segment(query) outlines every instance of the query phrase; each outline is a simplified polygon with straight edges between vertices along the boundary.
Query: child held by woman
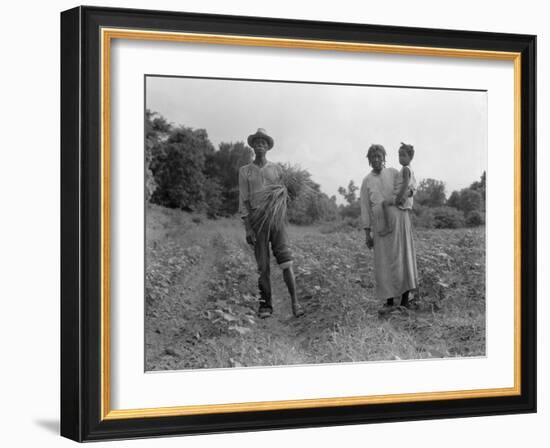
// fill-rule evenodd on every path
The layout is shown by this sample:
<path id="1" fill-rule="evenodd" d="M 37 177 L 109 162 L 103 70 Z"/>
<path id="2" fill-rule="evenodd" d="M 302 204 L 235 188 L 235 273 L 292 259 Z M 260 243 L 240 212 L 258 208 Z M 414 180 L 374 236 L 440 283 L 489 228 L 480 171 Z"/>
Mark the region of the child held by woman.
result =
<path id="1" fill-rule="evenodd" d="M 390 206 L 396 206 L 403 210 L 412 210 L 413 202 L 413 194 L 416 188 L 416 179 L 410 165 L 415 153 L 413 145 L 402 143 L 398 151 L 399 158 L 399 162 L 402 166 L 400 171 L 395 180 L 394 189 L 392 199 L 383 201 L 382 205 L 383 211 L 383 222 L 378 235 L 384 236 L 394 231 L 389 221 L 387 208 Z"/>

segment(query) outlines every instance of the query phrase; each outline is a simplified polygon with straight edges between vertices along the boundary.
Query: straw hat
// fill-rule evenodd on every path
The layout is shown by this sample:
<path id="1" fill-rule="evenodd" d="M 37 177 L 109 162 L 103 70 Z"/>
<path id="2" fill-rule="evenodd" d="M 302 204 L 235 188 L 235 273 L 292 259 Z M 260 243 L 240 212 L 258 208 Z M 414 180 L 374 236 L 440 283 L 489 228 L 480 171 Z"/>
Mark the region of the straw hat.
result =
<path id="1" fill-rule="evenodd" d="M 272 148 L 274 144 L 273 138 L 267 134 L 267 132 L 262 128 L 258 128 L 258 129 L 255 134 L 253 134 L 249 135 L 247 141 L 249 146 L 253 147 L 253 141 L 258 138 L 262 138 L 266 140 L 268 144 L 268 149 Z"/>

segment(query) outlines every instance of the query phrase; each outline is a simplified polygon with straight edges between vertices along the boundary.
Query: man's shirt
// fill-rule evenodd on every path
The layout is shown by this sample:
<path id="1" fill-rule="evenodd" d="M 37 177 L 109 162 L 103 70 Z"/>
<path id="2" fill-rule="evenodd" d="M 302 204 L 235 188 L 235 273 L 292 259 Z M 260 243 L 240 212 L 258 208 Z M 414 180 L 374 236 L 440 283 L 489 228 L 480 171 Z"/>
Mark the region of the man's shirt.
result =
<path id="1" fill-rule="evenodd" d="M 254 209 L 258 207 L 259 195 L 266 185 L 277 184 L 281 184 L 282 171 L 281 167 L 277 164 L 268 161 L 263 167 L 259 167 L 257 164 L 251 163 L 240 168 L 239 173 L 239 212 L 242 218 L 247 218 L 250 209 Z"/>

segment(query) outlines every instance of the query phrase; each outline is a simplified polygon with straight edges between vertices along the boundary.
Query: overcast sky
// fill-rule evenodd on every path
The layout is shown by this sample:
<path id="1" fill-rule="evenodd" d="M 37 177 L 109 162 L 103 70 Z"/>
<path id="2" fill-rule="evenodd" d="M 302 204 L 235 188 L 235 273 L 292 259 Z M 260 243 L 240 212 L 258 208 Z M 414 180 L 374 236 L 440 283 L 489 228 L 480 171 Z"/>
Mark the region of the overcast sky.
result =
<path id="1" fill-rule="evenodd" d="M 322 85 L 312 84 L 156 77 L 146 77 L 146 108 L 161 114 L 171 123 L 206 129 L 212 143 L 218 148 L 219 143 L 243 141 L 261 126 L 274 138 L 274 148 L 266 154 L 270 161 L 297 164 L 311 173 L 313 178 L 329 196 L 336 195 L 341 203 L 337 190 L 338 186 L 346 186 L 352 178 L 358 186 L 371 169 L 365 157 L 368 147 L 373 143 L 383 144 L 388 154 L 387 165 L 399 168 L 397 153 L 400 142 L 412 144 L 416 151 L 411 165 L 418 181 L 424 178 L 434 178 L 445 182 L 447 195 L 454 190 L 466 187 L 479 178 L 487 165 L 487 92 L 438 90 L 360 86 Z"/>

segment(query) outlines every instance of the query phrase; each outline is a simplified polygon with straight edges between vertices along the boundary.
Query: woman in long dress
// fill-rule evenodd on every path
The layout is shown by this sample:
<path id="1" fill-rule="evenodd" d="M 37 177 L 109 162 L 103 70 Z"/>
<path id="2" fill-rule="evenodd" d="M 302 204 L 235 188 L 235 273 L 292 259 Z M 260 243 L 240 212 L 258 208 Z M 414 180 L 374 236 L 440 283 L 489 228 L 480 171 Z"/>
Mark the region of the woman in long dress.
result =
<path id="1" fill-rule="evenodd" d="M 363 180 L 360 198 L 362 223 L 365 230 L 367 247 L 374 248 L 376 295 L 380 300 L 385 300 L 384 308 L 388 309 L 394 305 L 394 298 L 401 298 L 400 306 L 409 307 L 409 292 L 418 288 L 418 276 L 416 262 L 416 255 L 413 238 L 410 210 L 403 210 L 395 206 L 388 206 L 387 211 L 388 224 L 393 230 L 389 233 L 382 235 L 385 223 L 382 205 L 384 199 L 388 201 L 392 198 L 396 177 L 399 173 L 397 169 L 385 167 L 386 151 L 382 145 L 372 145 L 368 151 L 367 157 L 372 170 Z"/>

